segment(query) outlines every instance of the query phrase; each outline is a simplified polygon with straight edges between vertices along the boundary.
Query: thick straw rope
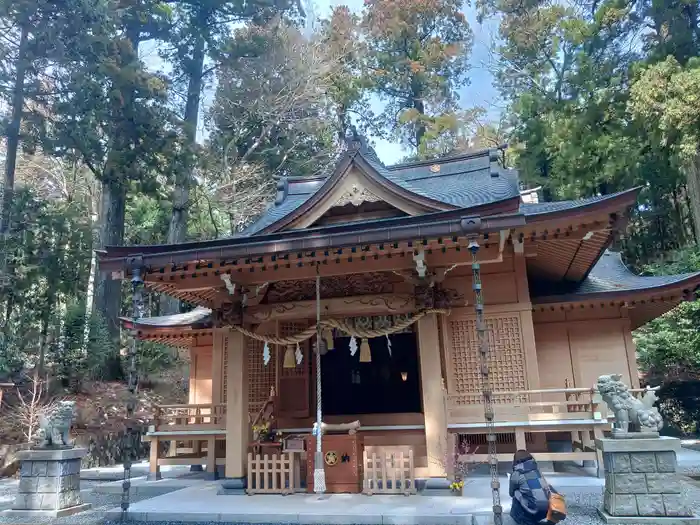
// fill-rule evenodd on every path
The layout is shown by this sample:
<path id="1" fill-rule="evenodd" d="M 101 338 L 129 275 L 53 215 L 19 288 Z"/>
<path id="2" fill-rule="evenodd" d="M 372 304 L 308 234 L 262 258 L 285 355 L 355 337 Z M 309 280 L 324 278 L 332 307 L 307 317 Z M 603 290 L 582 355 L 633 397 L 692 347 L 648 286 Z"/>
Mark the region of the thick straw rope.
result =
<path id="1" fill-rule="evenodd" d="M 416 313 L 407 319 L 400 321 L 390 328 L 380 330 L 356 328 L 349 322 L 345 320 L 331 319 L 323 320 L 299 333 L 284 337 L 260 334 L 251 331 L 241 326 L 234 326 L 232 327 L 244 335 L 253 339 L 271 344 L 282 345 L 293 345 L 309 339 L 317 334 L 319 326 L 322 328 L 336 328 L 351 336 L 359 338 L 369 338 L 380 337 L 390 335 L 403 330 L 416 322 L 424 316 L 435 313 L 448 315 L 451 311 L 448 309 L 430 308 Z"/>

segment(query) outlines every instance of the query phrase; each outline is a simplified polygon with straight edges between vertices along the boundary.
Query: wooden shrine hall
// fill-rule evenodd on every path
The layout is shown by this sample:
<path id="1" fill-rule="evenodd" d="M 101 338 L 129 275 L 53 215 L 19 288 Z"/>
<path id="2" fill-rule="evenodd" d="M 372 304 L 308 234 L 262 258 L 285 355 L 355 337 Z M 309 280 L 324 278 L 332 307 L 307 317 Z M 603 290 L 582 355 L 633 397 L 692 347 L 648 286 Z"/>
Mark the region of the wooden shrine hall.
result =
<path id="1" fill-rule="evenodd" d="M 237 237 L 176 245 L 109 247 L 99 254 L 101 271 L 178 299 L 194 308 L 186 313 L 163 317 L 122 320 L 139 338 L 184 349 L 190 356 L 189 404 L 160 406 L 150 429 L 152 475 L 157 477 L 162 464 L 202 464 L 213 476 L 217 471 L 251 493 L 313 491 L 314 469 L 325 469 L 327 492 L 414 492 L 416 479 L 453 479 L 456 462 L 509 461 L 516 448 L 526 448 L 540 461 L 600 461 L 593 442 L 610 428 L 607 410 L 592 387 L 600 374 L 619 373 L 632 388 L 640 388 L 631 331 L 694 296 L 700 282 L 700 274 L 653 277 L 635 276 L 609 248 L 614 237 L 623 232 L 638 190 L 572 201 L 538 202 L 531 194 L 521 195 L 517 172 L 499 165 L 500 150 L 486 150 L 437 160 L 385 166 L 362 138 L 353 140 L 329 177 L 280 180 L 274 205 Z M 321 454 L 315 454 L 319 408 L 324 425 Z M 487 435 L 495 435 L 498 457 L 488 456 Z M 162 455 L 158 442 L 171 442 L 170 451 Z"/>

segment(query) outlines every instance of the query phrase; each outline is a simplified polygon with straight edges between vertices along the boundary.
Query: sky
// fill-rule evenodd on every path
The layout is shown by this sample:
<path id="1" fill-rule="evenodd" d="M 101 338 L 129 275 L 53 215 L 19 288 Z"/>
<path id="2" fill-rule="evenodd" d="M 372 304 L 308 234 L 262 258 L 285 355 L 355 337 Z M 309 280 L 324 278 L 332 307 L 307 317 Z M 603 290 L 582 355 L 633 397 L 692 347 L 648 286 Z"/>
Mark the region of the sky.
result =
<path id="1" fill-rule="evenodd" d="M 493 76 L 489 70 L 489 65 L 492 61 L 490 50 L 493 48 L 493 43 L 497 37 L 498 25 L 492 21 L 488 21 L 483 24 L 478 23 L 474 6 L 465 3 L 463 10 L 465 16 L 471 27 L 474 37 L 473 47 L 470 59 L 471 64 L 470 79 L 470 84 L 459 91 L 461 105 L 465 108 L 480 106 L 487 110 L 487 119 L 496 120 L 501 111 L 501 106 L 497 91 L 493 85 Z M 370 136 L 378 155 L 384 164 L 395 164 L 408 154 L 399 144 Z M 345 5 L 355 12 L 360 12 L 363 5 L 363 0 L 313 0 L 318 16 L 327 17 L 336 5 Z M 373 110 L 380 111 L 382 106 L 378 98 L 374 97 L 371 101 Z"/>
<path id="2" fill-rule="evenodd" d="M 460 103 L 464 108 L 482 107 L 487 110 L 486 119 L 496 120 L 502 110 L 497 91 L 493 86 L 493 77 L 489 70 L 489 65 L 492 60 L 490 51 L 497 36 L 497 24 L 493 20 L 486 22 L 482 25 L 478 23 L 474 6 L 465 3 L 463 11 L 471 27 L 474 37 L 471 57 L 470 84 L 459 91 Z M 370 136 L 368 137 L 373 143 L 376 151 L 383 163 L 388 165 L 397 163 L 408 154 L 397 143 Z M 363 5 L 363 0 L 306 0 L 303 5 L 313 4 L 313 9 L 307 9 L 319 17 L 327 17 L 336 5 L 346 5 L 352 10 L 359 13 Z M 167 71 L 169 67 L 158 56 L 158 51 L 153 45 L 142 50 L 142 57 L 150 69 Z M 198 140 L 203 140 L 207 134 L 204 125 L 204 117 L 213 98 L 213 87 L 209 86 L 204 93 L 198 128 Z M 376 96 L 369 100 L 373 110 L 377 113 L 381 111 L 382 103 Z"/>

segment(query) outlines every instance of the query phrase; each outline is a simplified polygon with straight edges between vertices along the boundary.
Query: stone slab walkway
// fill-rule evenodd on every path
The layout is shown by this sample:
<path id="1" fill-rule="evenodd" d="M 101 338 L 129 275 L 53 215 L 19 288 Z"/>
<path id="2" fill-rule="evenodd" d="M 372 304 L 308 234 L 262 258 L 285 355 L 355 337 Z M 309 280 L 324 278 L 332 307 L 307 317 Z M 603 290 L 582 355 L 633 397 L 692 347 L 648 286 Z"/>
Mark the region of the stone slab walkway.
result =
<path id="1" fill-rule="evenodd" d="M 471 525 L 475 516 L 490 514 L 492 503 L 488 478 L 472 478 L 466 483 L 464 497 L 436 496 L 371 496 L 344 494 L 318 496 L 314 494 L 237 496 L 226 496 L 216 495 L 220 484 L 210 481 L 203 481 L 198 484 L 133 504 L 130 509 L 129 519 L 134 521 L 165 522 L 220 522 L 277 524 L 368 525 Z M 604 482 L 596 478 L 586 478 L 553 474 L 549 476 L 550 482 L 570 498 L 599 498 Z M 505 510 L 509 508 L 510 500 L 507 491 L 507 478 L 503 476 L 501 495 Z M 105 516 L 109 519 L 118 519 L 121 514 L 120 509 L 111 509 Z"/>

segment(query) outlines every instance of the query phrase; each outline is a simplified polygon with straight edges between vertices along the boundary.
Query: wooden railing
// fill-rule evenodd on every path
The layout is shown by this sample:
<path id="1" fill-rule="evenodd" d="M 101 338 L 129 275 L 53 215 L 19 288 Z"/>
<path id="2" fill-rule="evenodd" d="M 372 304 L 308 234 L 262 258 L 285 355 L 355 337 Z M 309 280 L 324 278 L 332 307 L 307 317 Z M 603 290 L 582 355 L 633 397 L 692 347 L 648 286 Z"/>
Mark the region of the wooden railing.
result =
<path id="1" fill-rule="evenodd" d="M 600 409 L 601 398 L 593 389 L 579 388 L 566 388 L 562 389 L 543 389 L 537 390 L 493 392 L 494 422 L 540 422 L 570 420 L 600 420 L 605 419 Z M 466 394 L 446 394 L 446 408 L 448 424 L 484 423 L 484 417 L 481 393 L 468 393 Z"/>
<path id="2" fill-rule="evenodd" d="M 226 423 L 225 419 L 226 413 L 226 404 L 178 404 L 176 405 L 161 405 L 157 406 L 154 416 L 155 431 L 200 430 L 225 429 Z"/>
<path id="3" fill-rule="evenodd" d="M 363 452 L 363 493 L 370 495 L 375 494 L 401 494 L 408 495 L 417 493 L 415 482 L 415 473 L 413 449 L 409 446 L 383 447 L 366 446 Z"/>
<path id="4" fill-rule="evenodd" d="M 298 464 L 294 458 L 294 453 L 283 453 L 259 456 L 248 453 L 247 494 L 292 494 L 298 489 L 299 475 L 296 471 Z"/>

